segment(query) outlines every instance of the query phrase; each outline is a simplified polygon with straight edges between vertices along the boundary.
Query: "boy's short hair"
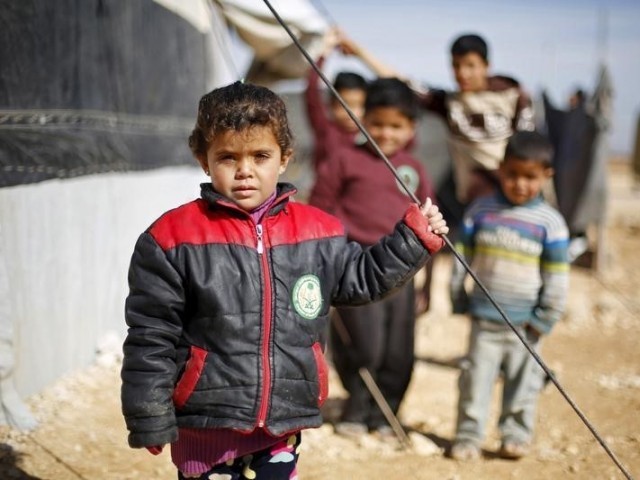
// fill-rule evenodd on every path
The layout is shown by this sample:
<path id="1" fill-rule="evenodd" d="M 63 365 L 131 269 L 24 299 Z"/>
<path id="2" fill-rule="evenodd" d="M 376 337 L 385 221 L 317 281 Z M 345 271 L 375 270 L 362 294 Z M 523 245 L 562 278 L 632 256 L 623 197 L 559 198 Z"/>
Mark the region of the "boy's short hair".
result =
<path id="1" fill-rule="evenodd" d="M 553 147 L 549 140 L 543 135 L 534 131 L 517 131 L 510 137 L 505 150 L 504 161 L 510 158 L 515 159 L 535 161 L 542 163 L 544 167 L 552 167 Z"/>
<path id="2" fill-rule="evenodd" d="M 463 56 L 469 53 L 476 53 L 488 64 L 488 46 L 485 40 L 480 36 L 476 34 L 466 34 L 460 36 L 452 43 L 450 51 L 452 56 Z"/>
<path id="3" fill-rule="evenodd" d="M 380 107 L 395 107 L 404 115 L 412 120 L 416 120 L 419 114 L 419 108 L 417 98 L 415 92 L 403 81 L 393 76 L 388 78 L 379 78 L 369 83 L 367 90 L 365 104 L 365 112 Z"/>
<path id="4" fill-rule="evenodd" d="M 346 89 L 357 89 L 366 90 L 368 82 L 363 76 L 354 72 L 344 71 L 338 73 L 335 78 L 333 83 L 333 87 L 338 91 Z"/>

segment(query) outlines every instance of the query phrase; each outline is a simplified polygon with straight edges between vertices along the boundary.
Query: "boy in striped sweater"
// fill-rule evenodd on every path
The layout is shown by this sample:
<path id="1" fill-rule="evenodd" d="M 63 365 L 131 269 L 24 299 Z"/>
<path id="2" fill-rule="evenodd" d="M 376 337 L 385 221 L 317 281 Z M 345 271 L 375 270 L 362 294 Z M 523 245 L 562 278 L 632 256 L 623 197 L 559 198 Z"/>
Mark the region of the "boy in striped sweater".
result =
<path id="1" fill-rule="evenodd" d="M 540 349 L 541 338 L 550 331 L 563 312 L 567 295 L 569 266 L 567 261 L 568 229 L 561 215 L 541 197 L 543 184 L 554 174 L 551 166 L 552 146 L 543 136 L 535 132 L 521 131 L 514 134 L 507 144 L 504 161 L 499 166 L 500 192 L 474 201 L 465 214 L 458 244 L 459 250 L 523 336 L 536 351 Z M 504 458 L 517 459 L 527 454 L 532 440 L 536 404 L 544 379 L 544 372 L 477 285 L 468 295 L 465 289 L 466 270 L 456 261 L 451 279 L 451 297 L 454 313 L 469 313 L 472 319 L 468 353 L 461 367 L 456 435 L 450 454 L 456 460 L 471 460 L 479 457 L 494 384 L 500 374 L 504 379 L 502 406 L 499 422 L 502 444 L 499 453 Z"/>

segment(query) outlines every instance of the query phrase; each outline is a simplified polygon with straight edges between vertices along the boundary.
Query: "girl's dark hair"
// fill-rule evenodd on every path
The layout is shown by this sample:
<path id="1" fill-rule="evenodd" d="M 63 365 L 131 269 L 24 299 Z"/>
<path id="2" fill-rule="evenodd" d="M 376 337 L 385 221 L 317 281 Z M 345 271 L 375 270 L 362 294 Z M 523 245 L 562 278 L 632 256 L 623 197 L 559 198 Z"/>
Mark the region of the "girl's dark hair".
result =
<path id="1" fill-rule="evenodd" d="M 476 34 L 466 34 L 458 37 L 451 46 L 451 56 L 462 56 L 471 53 L 476 53 L 483 59 L 485 63 L 488 63 L 488 47 L 486 41 L 480 36 Z"/>
<path id="2" fill-rule="evenodd" d="M 196 125 L 189 138 L 189 146 L 194 155 L 199 156 L 206 155 L 209 143 L 214 136 L 229 130 L 242 131 L 254 126 L 267 126 L 271 128 L 282 153 L 288 153 L 292 151 L 293 138 L 288 123 L 286 107 L 282 99 L 268 88 L 239 82 L 215 89 L 202 97 L 199 103 Z"/>
<path id="3" fill-rule="evenodd" d="M 552 167 L 553 149 L 552 144 L 545 136 L 540 133 L 532 131 L 516 131 L 510 138 L 506 146 L 504 159 L 514 158 L 516 159 L 540 162 L 544 167 Z"/>
<path id="4" fill-rule="evenodd" d="M 335 78 L 333 83 L 333 87 L 338 91 L 346 89 L 358 89 L 365 90 L 367 87 L 367 80 L 362 76 L 354 72 L 343 71 L 338 73 Z"/>
<path id="5" fill-rule="evenodd" d="M 416 120 L 419 114 L 419 108 L 417 98 L 413 90 L 403 81 L 397 78 L 379 78 L 369 83 L 366 96 L 365 105 L 365 113 L 373 109 L 379 107 L 396 107 L 403 115 L 412 120 Z"/>

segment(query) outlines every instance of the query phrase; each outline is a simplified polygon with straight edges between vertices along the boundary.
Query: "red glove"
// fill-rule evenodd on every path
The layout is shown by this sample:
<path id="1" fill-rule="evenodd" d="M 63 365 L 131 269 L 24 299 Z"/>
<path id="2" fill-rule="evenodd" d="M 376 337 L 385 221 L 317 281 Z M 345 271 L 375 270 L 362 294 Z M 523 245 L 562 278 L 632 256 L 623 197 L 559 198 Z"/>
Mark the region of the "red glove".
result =
<path id="1" fill-rule="evenodd" d="M 429 221 L 425 218 L 416 204 L 411 204 L 405 213 L 403 220 L 416 234 L 421 242 L 430 254 L 434 254 L 444 246 L 444 240 L 438 235 L 428 230 L 429 228 Z"/>
<path id="2" fill-rule="evenodd" d="M 159 455 L 162 451 L 164 447 L 164 445 L 158 445 L 154 446 L 149 446 L 145 448 L 152 454 L 155 455 Z"/>

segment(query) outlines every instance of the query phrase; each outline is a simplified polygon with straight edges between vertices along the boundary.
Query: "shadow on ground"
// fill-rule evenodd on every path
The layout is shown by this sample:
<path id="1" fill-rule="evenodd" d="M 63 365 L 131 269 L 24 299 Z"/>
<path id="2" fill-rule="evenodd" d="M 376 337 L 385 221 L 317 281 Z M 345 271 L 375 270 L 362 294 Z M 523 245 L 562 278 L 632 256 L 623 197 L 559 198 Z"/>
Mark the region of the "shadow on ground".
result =
<path id="1" fill-rule="evenodd" d="M 9 445 L 0 443 L 0 478 L 10 480 L 8 479 L 23 480 L 42 480 L 41 478 L 30 475 L 22 470 L 19 465 L 21 464 L 21 458 L 23 455 L 17 452 Z"/>

